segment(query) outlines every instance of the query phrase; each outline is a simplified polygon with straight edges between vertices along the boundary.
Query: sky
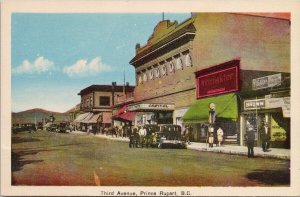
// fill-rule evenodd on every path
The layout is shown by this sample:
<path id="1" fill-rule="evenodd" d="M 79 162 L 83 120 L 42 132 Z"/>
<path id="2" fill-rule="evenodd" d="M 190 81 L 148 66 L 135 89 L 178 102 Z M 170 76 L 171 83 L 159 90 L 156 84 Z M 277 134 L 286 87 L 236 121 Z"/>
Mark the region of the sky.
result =
<path id="1" fill-rule="evenodd" d="M 84 88 L 94 84 L 110 84 L 115 80 L 118 85 L 122 85 L 124 80 L 124 69 L 126 81 L 131 85 L 135 85 L 135 78 L 134 67 L 128 63 L 135 56 L 135 46 L 137 42 L 144 46 L 157 23 L 162 20 L 162 13 L 150 14 L 62 14 L 13 13 L 12 18 L 12 112 L 18 112 L 34 108 L 40 108 L 57 112 L 64 112 L 70 109 L 80 102 L 80 97 L 78 94 Z M 176 20 L 180 23 L 189 18 L 191 13 L 165 13 L 164 18 L 172 21 Z"/>

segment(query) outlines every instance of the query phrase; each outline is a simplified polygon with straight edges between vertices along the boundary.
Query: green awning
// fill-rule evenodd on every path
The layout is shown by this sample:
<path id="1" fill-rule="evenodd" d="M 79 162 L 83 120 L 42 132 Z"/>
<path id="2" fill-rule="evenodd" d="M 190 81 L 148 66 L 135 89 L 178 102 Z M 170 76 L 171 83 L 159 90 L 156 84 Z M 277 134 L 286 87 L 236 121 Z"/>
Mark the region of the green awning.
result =
<path id="1" fill-rule="evenodd" d="M 227 94 L 213 97 L 206 98 L 195 101 L 182 118 L 183 122 L 188 123 L 208 123 L 209 105 L 211 103 L 215 103 L 216 107 L 215 112 L 216 110 L 216 118 L 222 118 L 229 119 L 235 121 L 237 120 L 238 114 L 237 96 L 233 93 L 232 92 L 231 94 Z"/>

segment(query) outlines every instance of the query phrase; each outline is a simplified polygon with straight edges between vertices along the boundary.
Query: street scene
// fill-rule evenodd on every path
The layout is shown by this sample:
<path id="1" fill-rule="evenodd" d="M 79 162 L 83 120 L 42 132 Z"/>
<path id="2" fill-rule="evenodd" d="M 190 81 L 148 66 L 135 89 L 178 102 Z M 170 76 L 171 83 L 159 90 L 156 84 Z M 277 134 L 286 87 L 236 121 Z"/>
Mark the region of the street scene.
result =
<path id="1" fill-rule="evenodd" d="M 290 165 L 291 137 L 291 119 L 290 30 L 291 22 L 290 13 L 210 13 L 193 12 L 189 13 L 121 14 L 50 14 L 12 13 L 12 51 L 11 176 L 11 186 L 176 186 L 289 187 L 291 179 Z"/>
<path id="2" fill-rule="evenodd" d="M 231 154 L 214 153 L 185 149 L 132 148 L 128 148 L 128 142 L 114 140 L 116 137 L 112 139 L 105 138 L 106 135 L 102 136 L 87 135 L 84 133 L 58 133 L 43 131 L 38 131 L 33 133 L 23 132 L 13 135 L 12 142 L 12 185 L 57 185 L 78 186 L 82 185 L 121 186 L 288 186 L 290 182 L 289 164 L 289 160 L 266 158 L 257 158 L 249 160 L 246 155 L 242 156 Z"/>

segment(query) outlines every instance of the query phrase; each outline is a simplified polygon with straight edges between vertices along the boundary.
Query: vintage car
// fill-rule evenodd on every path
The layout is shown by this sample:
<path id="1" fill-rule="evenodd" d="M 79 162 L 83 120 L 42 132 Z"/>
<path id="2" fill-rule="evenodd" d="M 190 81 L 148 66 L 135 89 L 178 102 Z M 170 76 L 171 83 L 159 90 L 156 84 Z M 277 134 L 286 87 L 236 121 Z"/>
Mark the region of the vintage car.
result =
<path id="1" fill-rule="evenodd" d="M 166 148 L 186 148 L 186 145 L 181 135 L 181 127 L 178 125 L 167 124 L 165 125 L 147 125 L 143 126 L 145 127 L 147 131 L 147 135 L 144 142 L 146 146 L 150 145 L 151 147 Z"/>
<path id="2" fill-rule="evenodd" d="M 161 148 L 186 148 L 186 145 L 182 137 L 181 132 L 181 127 L 178 125 L 166 124 L 168 125 L 160 125 L 160 132 L 158 133 L 159 139 L 158 137 L 159 141 L 158 147 Z"/>

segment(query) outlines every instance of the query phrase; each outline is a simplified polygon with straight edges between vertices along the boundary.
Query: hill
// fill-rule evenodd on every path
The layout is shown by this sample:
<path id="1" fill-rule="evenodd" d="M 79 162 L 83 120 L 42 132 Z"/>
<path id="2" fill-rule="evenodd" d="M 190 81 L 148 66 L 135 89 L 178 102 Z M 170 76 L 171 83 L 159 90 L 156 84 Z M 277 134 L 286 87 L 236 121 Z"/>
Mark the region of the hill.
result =
<path id="1" fill-rule="evenodd" d="M 54 118 L 55 116 L 55 121 L 59 122 L 62 121 L 69 121 L 69 113 L 67 112 L 63 113 L 57 112 L 48 111 L 43 109 L 37 108 L 33 109 L 31 109 L 24 111 L 16 113 L 17 112 L 12 112 L 12 123 L 14 124 L 19 123 L 17 124 L 27 123 L 44 122 L 42 121 L 46 118 L 50 118 L 48 117 L 53 114 Z"/>

